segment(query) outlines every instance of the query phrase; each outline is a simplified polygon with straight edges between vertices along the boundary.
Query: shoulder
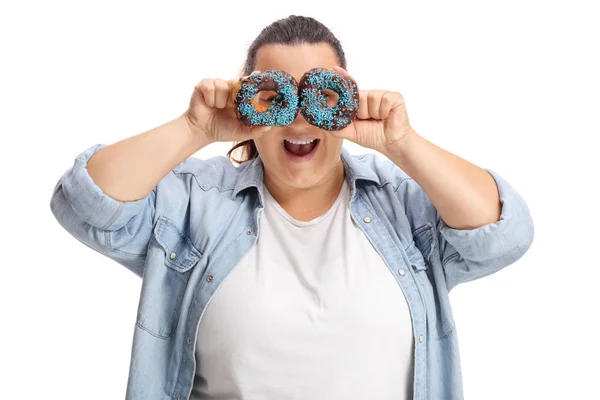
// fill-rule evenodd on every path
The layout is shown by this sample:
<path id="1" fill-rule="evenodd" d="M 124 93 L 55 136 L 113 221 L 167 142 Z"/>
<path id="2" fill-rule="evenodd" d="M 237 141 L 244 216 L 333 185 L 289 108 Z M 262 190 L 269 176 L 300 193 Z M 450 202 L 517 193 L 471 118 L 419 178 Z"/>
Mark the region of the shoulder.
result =
<path id="1" fill-rule="evenodd" d="M 218 155 L 204 159 L 190 157 L 172 169 L 172 173 L 181 179 L 186 180 L 191 179 L 197 183 L 200 187 L 206 190 L 216 187 L 222 190 L 233 189 L 240 173 L 243 169 L 249 167 L 248 163 L 244 163 L 239 167 L 234 166 L 232 162 L 226 157 L 222 155 Z"/>
<path id="2" fill-rule="evenodd" d="M 412 180 L 408 174 L 393 162 L 382 154 L 372 152 L 357 155 L 353 154 L 351 155 L 353 167 L 355 168 L 357 175 L 367 175 L 379 181 L 379 186 L 383 187 L 389 184 L 395 191 L 404 183 Z"/>
<path id="3" fill-rule="evenodd" d="M 435 210 L 429 197 L 419 184 L 391 160 L 380 153 L 369 153 L 356 156 L 352 156 L 354 161 L 355 169 L 362 172 L 357 174 L 370 177 L 380 181 L 375 192 L 380 194 L 380 198 L 388 203 L 387 207 L 395 210 L 402 209 L 414 226 L 419 226 L 425 223 L 434 217 Z"/>

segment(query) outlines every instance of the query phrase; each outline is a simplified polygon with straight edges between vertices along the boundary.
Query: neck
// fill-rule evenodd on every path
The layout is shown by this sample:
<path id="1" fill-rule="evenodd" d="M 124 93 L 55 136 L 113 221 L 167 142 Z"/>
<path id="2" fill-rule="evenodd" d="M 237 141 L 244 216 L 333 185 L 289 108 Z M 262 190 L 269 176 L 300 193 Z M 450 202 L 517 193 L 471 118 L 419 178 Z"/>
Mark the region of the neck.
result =
<path id="1" fill-rule="evenodd" d="M 300 221 L 309 221 L 325 213 L 331 206 L 337 198 L 344 182 L 345 176 L 345 171 L 341 159 L 332 172 L 316 185 L 306 188 L 297 188 L 285 185 L 271 179 L 269 174 L 265 170 L 264 183 L 272 196 L 277 202 L 290 216 Z"/>

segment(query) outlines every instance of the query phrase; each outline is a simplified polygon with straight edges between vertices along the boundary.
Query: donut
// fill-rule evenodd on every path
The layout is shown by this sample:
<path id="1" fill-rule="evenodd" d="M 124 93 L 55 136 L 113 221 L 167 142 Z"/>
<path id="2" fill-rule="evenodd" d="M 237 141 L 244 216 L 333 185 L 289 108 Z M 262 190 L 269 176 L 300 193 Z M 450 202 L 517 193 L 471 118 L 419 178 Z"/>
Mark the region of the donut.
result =
<path id="1" fill-rule="evenodd" d="M 295 119 L 298 113 L 298 85 L 296 80 L 289 74 L 285 72 L 277 70 L 268 70 L 240 78 L 234 87 L 232 93 L 234 100 L 237 119 L 243 124 L 249 126 L 265 125 L 274 126 L 290 125 Z M 268 91 L 269 89 L 278 93 L 267 108 L 259 103 L 255 99 L 256 95 L 261 91 Z"/>
<path id="2" fill-rule="evenodd" d="M 353 80 L 340 74 L 335 71 L 322 68 L 314 68 L 307 71 L 302 77 L 298 85 L 300 101 L 299 110 L 302 115 L 309 123 L 322 129 L 330 131 L 343 129 L 349 125 L 355 119 L 358 112 L 359 97 L 357 85 Z M 335 106 L 328 106 L 326 98 L 320 90 L 332 90 L 340 96 Z"/>

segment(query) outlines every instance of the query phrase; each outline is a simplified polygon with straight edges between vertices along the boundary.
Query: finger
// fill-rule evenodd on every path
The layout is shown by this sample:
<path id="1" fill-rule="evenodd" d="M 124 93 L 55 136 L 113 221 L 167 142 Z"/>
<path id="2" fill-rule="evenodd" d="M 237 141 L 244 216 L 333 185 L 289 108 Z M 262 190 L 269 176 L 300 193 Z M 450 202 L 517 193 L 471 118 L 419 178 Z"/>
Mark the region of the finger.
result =
<path id="1" fill-rule="evenodd" d="M 203 79 L 200 83 L 200 89 L 205 102 L 209 107 L 214 107 L 215 101 L 214 94 L 215 96 L 215 89 L 214 84 L 212 79 Z"/>
<path id="2" fill-rule="evenodd" d="M 356 81 L 352 75 L 345 69 L 337 65 L 335 65 L 334 67 L 333 65 L 333 70 L 339 73 L 345 77 L 350 79 L 355 82 L 357 82 Z"/>
<path id="3" fill-rule="evenodd" d="M 266 132 L 270 131 L 273 127 L 274 126 L 268 125 L 265 125 L 261 126 L 253 126 L 251 129 L 251 133 L 255 134 L 256 135 L 261 135 Z"/>
<path id="4" fill-rule="evenodd" d="M 392 92 L 386 92 L 381 98 L 379 110 L 379 115 L 382 119 L 386 119 L 389 115 L 392 108 L 398 101 L 399 97 L 396 93 Z"/>
<path id="5" fill-rule="evenodd" d="M 381 95 L 380 91 L 372 90 L 367 96 L 368 110 L 370 117 L 374 119 L 380 119 L 379 108 L 381 100 Z"/>
<path id="6" fill-rule="evenodd" d="M 359 90 L 359 107 L 357 117 L 360 119 L 368 119 L 370 118 L 369 113 L 367 99 L 368 93 L 371 91 L 367 90 Z"/>
<path id="7" fill-rule="evenodd" d="M 241 81 L 253 75 L 262 72 L 259 70 L 255 70 L 249 75 L 244 75 L 237 79 L 232 79 L 228 81 L 227 82 L 229 86 L 229 90 L 230 96 L 228 96 L 228 100 L 227 101 L 226 106 L 231 106 L 232 108 L 235 104 L 235 98 L 239 89 L 241 85 Z"/>
<path id="8" fill-rule="evenodd" d="M 229 94 L 227 101 L 227 106 L 232 108 L 235 104 L 235 98 L 239 89 L 241 85 L 241 83 L 239 79 L 232 79 L 227 81 L 228 86 Z"/>
<path id="9" fill-rule="evenodd" d="M 241 79 L 246 78 L 252 75 L 260 73 L 262 71 L 256 70 L 254 70 L 250 75 L 246 75 L 242 77 L 243 78 Z"/>
<path id="10" fill-rule="evenodd" d="M 227 104 L 228 98 L 230 94 L 229 87 L 228 83 L 224 80 L 220 79 L 214 79 L 215 93 L 215 107 L 220 109 L 225 107 Z"/>
<path id="11" fill-rule="evenodd" d="M 260 138 L 263 134 L 267 132 L 273 128 L 273 126 L 241 126 L 241 140 L 255 139 Z"/>

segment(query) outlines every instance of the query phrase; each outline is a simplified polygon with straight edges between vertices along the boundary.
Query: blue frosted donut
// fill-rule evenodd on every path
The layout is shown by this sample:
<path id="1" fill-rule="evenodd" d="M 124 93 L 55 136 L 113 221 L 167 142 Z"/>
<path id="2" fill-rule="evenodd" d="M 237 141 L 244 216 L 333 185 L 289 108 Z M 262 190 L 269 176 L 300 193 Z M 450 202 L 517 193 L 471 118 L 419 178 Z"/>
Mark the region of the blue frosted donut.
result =
<path id="1" fill-rule="evenodd" d="M 289 74 L 285 72 L 276 70 L 268 70 L 242 78 L 237 83 L 232 94 L 236 108 L 236 114 L 239 121 L 247 126 L 258 125 L 279 126 L 291 124 L 297 116 L 298 112 L 298 86 L 296 80 Z M 271 90 L 277 93 L 268 108 L 258 103 L 255 98 L 259 91 L 269 91 Z"/>
<path id="2" fill-rule="evenodd" d="M 321 68 L 313 68 L 305 73 L 299 82 L 300 112 L 309 123 L 322 129 L 331 131 L 345 128 L 355 119 L 358 112 L 359 97 L 357 85 L 353 80 L 342 75 L 332 70 Z M 323 95 L 322 90 L 332 90 L 340 96 L 337 103 L 334 107 L 328 106 L 326 97 Z"/>

